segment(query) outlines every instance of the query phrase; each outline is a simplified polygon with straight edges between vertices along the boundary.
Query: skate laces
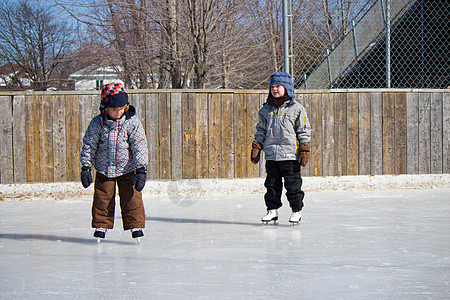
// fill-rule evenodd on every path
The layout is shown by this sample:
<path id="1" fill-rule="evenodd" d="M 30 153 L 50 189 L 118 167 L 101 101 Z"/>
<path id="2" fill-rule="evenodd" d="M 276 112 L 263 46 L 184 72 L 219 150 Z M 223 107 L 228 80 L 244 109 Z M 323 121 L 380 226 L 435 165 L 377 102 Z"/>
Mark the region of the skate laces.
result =
<path id="1" fill-rule="evenodd" d="M 277 210 L 268 210 L 266 216 L 276 216 L 277 214 Z"/>

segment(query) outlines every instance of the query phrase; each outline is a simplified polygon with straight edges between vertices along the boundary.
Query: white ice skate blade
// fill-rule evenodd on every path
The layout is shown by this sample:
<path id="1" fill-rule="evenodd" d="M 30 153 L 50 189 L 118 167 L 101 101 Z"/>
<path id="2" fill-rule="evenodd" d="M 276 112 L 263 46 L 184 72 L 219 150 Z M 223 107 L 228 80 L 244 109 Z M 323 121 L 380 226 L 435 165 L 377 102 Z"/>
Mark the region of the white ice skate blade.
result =
<path id="1" fill-rule="evenodd" d="M 141 243 L 140 239 L 142 238 L 140 237 L 136 238 L 135 238 L 137 242 L 138 245 L 142 244 Z"/>
<path id="2" fill-rule="evenodd" d="M 294 222 L 290 221 L 290 224 L 292 227 L 297 226 L 300 224 L 300 220 L 299 222 Z"/>

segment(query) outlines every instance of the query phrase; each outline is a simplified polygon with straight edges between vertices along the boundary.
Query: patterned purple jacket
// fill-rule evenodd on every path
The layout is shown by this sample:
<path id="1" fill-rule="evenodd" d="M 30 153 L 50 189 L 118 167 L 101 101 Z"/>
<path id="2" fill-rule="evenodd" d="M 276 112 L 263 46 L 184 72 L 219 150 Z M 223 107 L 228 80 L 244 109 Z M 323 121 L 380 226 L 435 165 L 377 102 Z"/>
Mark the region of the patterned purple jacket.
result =
<path id="1" fill-rule="evenodd" d="M 81 165 L 90 167 L 94 166 L 98 172 L 110 178 L 114 178 L 131 172 L 138 168 L 147 166 L 148 162 L 148 154 L 147 141 L 143 127 L 140 121 L 135 115 L 135 108 L 130 105 L 130 109 L 119 119 L 115 121 L 109 120 L 101 114 L 93 118 L 88 127 L 85 135 L 83 139 L 83 145 L 81 150 L 80 159 Z"/>

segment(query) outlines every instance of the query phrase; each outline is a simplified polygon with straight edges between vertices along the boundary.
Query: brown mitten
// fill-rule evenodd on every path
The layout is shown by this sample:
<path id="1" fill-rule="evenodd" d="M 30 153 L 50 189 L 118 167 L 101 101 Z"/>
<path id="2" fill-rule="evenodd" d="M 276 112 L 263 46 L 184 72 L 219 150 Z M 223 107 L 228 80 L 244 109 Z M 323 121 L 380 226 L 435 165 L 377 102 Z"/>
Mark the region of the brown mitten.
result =
<path id="1" fill-rule="evenodd" d="M 298 161 L 301 165 L 303 167 L 305 167 L 309 159 L 310 150 L 310 146 L 307 144 L 300 144 L 299 150 L 299 154 Z"/>
<path id="2" fill-rule="evenodd" d="M 251 162 L 255 164 L 256 164 L 259 162 L 260 158 L 260 153 L 263 148 L 263 146 L 262 144 L 255 141 L 252 142 L 251 158 Z"/>

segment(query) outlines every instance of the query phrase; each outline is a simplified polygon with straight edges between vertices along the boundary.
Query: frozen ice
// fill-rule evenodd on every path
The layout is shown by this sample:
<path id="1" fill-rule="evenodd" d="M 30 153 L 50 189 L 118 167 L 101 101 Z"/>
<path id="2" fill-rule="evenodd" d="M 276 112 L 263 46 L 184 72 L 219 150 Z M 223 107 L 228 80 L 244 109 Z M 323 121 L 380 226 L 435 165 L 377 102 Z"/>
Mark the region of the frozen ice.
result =
<path id="1" fill-rule="evenodd" d="M 366 188 L 359 187 L 357 176 L 353 181 L 357 188 L 321 189 L 330 179 L 323 178 L 317 187 L 308 186 L 308 177 L 304 183 L 306 197 L 300 226 L 289 226 L 290 209 L 284 196 L 278 226 L 262 226 L 260 220 L 265 212 L 261 179 L 242 181 L 231 180 L 167 182 L 148 182 L 144 191 L 147 224 L 140 245 L 132 239 L 129 231 L 123 231 L 118 204 L 116 208 L 115 228 L 107 233 L 107 238 L 98 244 L 90 227 L 91 191 L 80 189 L 81 185 L 63 184 L 54 189 L 39 185 L 0 185 L 0 243 L 0 299 L 272 299 L 447 299 L 450 294 L 450 192 L 447 176 L 442 176 L 438 185 L 430 183 L 426 188 L 414 189 L 403 182 L 394 188 L 382 188 L 378 183 L 392 180 L 382 178 Z M 214 193 L 207 189 L 221 186 L 220 192 Z M 427 181 L 409 177 L 409 181 Z M 66 198 L 55 192 L 59 188 Z M 352 178 L 343 178 L 349 185 Z"/>

